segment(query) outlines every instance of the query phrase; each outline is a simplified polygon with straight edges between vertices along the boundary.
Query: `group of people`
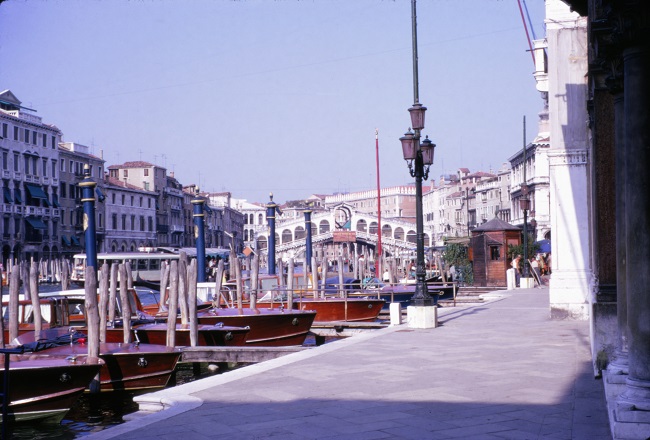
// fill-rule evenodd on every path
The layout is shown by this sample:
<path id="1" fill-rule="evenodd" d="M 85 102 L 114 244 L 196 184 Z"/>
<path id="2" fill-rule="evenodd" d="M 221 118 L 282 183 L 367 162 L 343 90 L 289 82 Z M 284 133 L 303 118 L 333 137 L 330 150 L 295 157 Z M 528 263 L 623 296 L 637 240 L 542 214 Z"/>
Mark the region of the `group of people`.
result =
<path id="1" fill-rule="evenodd" d="M 534 271 L 539 282 L 542 283 L 542 276 L 550 274 L 550 252 L 548 255 L 544 254 L 538 254 L 529 258 L 529 268 Z M 520 279 L 523 272 L 523 264 L 521 255 L 516 255 L 516 257 L 512 260 L 511 265 L 515 272 L 516 287 L 519 287 L 520 283 Z"/>

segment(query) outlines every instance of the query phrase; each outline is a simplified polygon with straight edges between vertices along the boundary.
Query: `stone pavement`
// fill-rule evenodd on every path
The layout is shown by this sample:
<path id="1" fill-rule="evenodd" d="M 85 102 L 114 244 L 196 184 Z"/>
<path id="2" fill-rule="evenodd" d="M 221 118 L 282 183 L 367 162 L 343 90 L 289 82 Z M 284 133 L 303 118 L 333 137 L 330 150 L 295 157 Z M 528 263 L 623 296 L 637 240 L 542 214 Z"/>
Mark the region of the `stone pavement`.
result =
<path id="1" fill-rule="evenodd" d="M 145 440 L 154 439 L 350 439 L 611 439 L 602 380 L 594 379 L 589 350 L 588 322 L 549 321 L 548 288 L 497 292 L 488 295 L 493 299 L 483 304 L 439 309 L 439 327 L 434 329 L 411 329 L 401 325 L 357 336 L 141 397 L 154 408 L 164 405 L 169 408 L 86 437 L 93 440 L 113 438 Z"/>

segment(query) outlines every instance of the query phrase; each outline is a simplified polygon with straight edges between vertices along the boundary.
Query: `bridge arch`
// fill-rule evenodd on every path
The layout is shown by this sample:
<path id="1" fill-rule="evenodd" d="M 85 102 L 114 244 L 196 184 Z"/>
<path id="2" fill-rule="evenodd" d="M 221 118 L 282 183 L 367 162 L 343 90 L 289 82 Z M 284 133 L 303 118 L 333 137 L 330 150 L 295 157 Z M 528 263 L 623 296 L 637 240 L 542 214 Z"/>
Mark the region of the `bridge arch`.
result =
<path id="1" fill-rule="evenodd" d="M 406 241 L 410 243 L 417 243 L 417 235 L 415 231 L 411 230 L 409 230 L 406 235 Z"/>
<path id="2" fill-rule="evenodd" d="M 287 243 L 293 241 L 293 239 L 291 231 L 288 229 L 284 229 L 282 232 L 282 243 Z"/>
<path id="3" fill-rule="evenodd" d="M 401 227 L 396 227 L 394 231 L 394 233 L 393 238 L 397 240 L 405 240 L 404 231 L 405 230 Z"/>
<path id="4" fill-rule="evenodd" d="M 306 232 L 305 228 L 301 226 L 297 226 L 294 231 L 294 234 L 295 240 L 301 239 L 306 237 Z"/>
<path id="5" fill-rule="evenodd" d="M 382 226 L 382 236 L 385 237 L 392 237 L 392 228 L 390 225 L 386 224 Z"/>
<path id="6" fill-rule="evenodd" d="M 368 229 L 368 233 L 373 235 L 377 235 L 377 229 L 379 228 L 379 224 L 376 222 L 370 222 L 370 226 Z"/>
<path id="7" fill-rule="evenodd" d="M 328 220 L 324 219 L 325 220 L 321 220 L 319 224 L 319 233 L 326 233 L 330 231 L 330 224 Z"/>
<path id="8" fill-rule="evenodd" d="M 356 224 L 356 230 L 360 232 L 367 232 L 368 226 L 368 225 L 365 219 L 359 219 Z"/>
<path id="9" fill-rule="evenodd" d="M 267 249 L 268 244 L 267 239 L 265 236 L 259 236 L 257 240 L 257 249 L 260 250 Z"/>

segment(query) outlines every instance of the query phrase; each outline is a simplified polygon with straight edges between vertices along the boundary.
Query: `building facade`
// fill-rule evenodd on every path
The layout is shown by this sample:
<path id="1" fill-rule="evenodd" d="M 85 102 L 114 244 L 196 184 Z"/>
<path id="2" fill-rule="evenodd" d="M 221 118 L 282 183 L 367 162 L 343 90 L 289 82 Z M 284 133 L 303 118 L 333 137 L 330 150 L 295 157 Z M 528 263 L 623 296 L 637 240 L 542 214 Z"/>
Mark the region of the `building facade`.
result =
<path id="1" fill-rule="evenodd" d="M 61 214 L 59 207 L 59 177 L 58 148 L 62 135 L 56 126 L 44 123 L 41 117 L 34 115 L 35 111 L 21 105 L 21 101 L 9 90 L 0 92 L 0 153 L 2 157 L 2 184 L 3 188 L 1 232 L 2 238 L 2 263 L 4 267 L 17 261 L 46 258 L 57 256 L 61 250 L 60 226 Z"/>

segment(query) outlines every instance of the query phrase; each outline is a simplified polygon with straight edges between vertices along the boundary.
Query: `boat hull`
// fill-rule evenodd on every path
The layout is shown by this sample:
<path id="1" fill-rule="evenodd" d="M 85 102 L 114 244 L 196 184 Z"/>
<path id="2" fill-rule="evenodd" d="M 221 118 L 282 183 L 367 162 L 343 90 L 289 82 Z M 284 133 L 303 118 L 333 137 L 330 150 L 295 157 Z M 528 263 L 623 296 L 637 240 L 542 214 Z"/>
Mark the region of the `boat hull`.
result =
<path id="1" fill-rule="evenodd" d="M 218 326 L 202 324 L 198 325 L 197 342 L 196 346 L 245 346 L 249 328 L 241 327 Z M 137 332 L 137 336 L 140 341 L 144 343 L 165 345 L 167 338 L 167 323 L 159 324 L 146 324 L 135 327 L 132 331 Z M 175 335 L 175 346 L 190 346 L 190 332 L 189 325 L 177 324 Z"/>
<path id="2" fill-rule="evenodd" d="M 100 343 L 99 356 L 105 363 L 100 370 L 101 391 L 143 391 L 165 387 L 169 380 L 181 355 L 180 351 L 174 348 L 161 345 L 129 343 Z M 62 357 L 86 356 L 88 352 L 88 346 L 83 343 L 76 343 L 72 345 L 65 345 L 39 350 L 37 354 L 51 356 Z M 69 332 L 68 328 L 63 327 L 46 331 L 44 337 L 51 338 L 65 334 Z M 15 340 L 20 344 L 33 342 L 33 334 L 26 333 Z"/>
<path id="3" fill-rule="evenodd" d="M 239 327 L 250 327 L 246 342 L 246 346 L 275 346 L 302 345 L 307 336 L 315 317 L 316 313 L 312 311 L 289 310 L 279 309 L 260 309 L 254 310 L 249 308 L 237 309 L 218 309 L 213 308 L 198 314 L 199 324 L 213 325 L 222 322 L 224 326 Z"/>
<path id="4" fill-rule="evenodd" d="M 376 320 L 381 310 L 385 303 L 384 299 L 349 298 L 345 299 L 341 298 L 326 298 L 324 299 L 302 299 L 297 305 L 300 310 L 312 310 L 316 311 L 315 322 L 347 321 L 348 322 L 371 322 Z"/>
<path id="5" fill-rule="evenodd" d="M 14 422 L 40 421 L 45 422 L 59 423 L 72 406 L 88 386 L 104 363 L 98 359 L 90 359 L 83 356 L 77 357 L 75 361 L 68 360 L 62 357 L 55 357 L 35 355 L 12 355 L 9 370 L 9 396 L 8 420 Z M 4 380 L 5 372 L 3 366 L 0 370 L 0 381 Z"/>

